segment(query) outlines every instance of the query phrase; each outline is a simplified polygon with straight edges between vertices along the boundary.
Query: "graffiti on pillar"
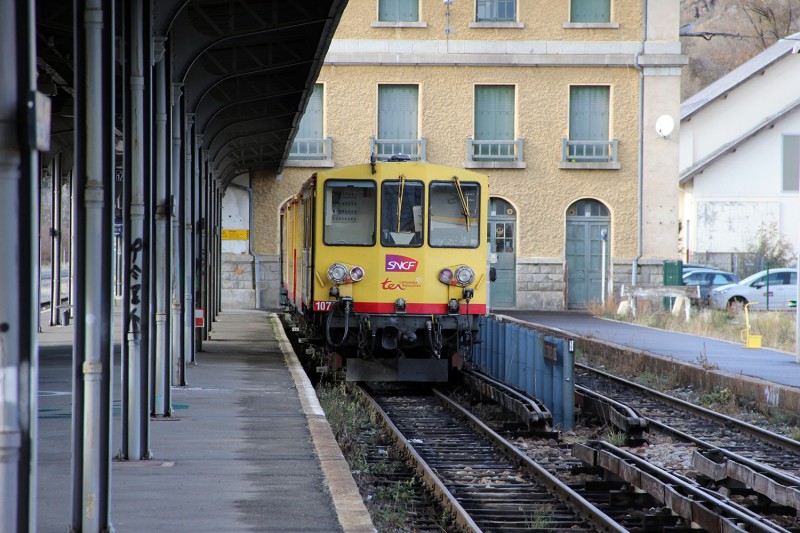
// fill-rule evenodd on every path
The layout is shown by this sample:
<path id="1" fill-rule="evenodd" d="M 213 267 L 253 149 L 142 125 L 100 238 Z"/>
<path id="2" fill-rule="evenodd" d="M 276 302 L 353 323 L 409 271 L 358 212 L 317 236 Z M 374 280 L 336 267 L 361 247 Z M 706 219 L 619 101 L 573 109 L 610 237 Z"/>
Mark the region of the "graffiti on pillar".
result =
<path id="1" fill-rule="evenodd" d="M 140 294 L 142 287 L 141 280 L 140 280 L 142 272 L 141 268 L 139 264 L 140 258 L 140 253 L 143 249 L 143 240 L 138 238 L 132 243 L 131 250 L 130 289 L 130 308 L 129 331 L 136 333 L 140 332 L 141 322 L 141 318 L 139 315 L 139 306 L 141 302 Z"/>

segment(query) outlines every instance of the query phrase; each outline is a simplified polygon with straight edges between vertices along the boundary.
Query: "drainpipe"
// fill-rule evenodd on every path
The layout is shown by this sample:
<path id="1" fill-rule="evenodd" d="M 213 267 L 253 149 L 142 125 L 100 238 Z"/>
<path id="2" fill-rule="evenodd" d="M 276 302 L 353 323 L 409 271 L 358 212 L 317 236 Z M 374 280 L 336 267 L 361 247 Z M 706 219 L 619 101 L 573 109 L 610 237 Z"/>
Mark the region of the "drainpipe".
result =
<path id="1" fill-rule="evenodd" d="M 643 69 L 639 63 L 641 57 L 644 53 L 647 36 L 648 13 L 647 6 L 648 0 L 643 0 L 643 31 L 640 52 L 635 56 L 634 66 L 639 72 L 640 77 L 639 84 L 639 111 L 638 126 L 639 130 L 638 135 L 638 164 L 637 168 L 638 186 L 638 198 L 637 221 L 638 230 L 637 245 L 637 254 L 632 263 L 632 272 L 631 285 L 636 288 L 639 262 L 643 254 L 643 212 L 643 145 L 644 125 L 643 121 L 644 105 L 644 74 Z"/>
<path id="2" fill-rule="evenodd" d="M 254 194 L 252 186 L 253 178 L 253 173 L 251 170 L 248 175 L 249 183 L 248 187 L 232 183 L 228 186 L 248 192 L 249 198 L 249 231 L 248 252 L 254 257 L 255 299 L 255 308 L 261 309 L 260 294 L 261 285 L 260 276 L 260 260 L 254 250 L 254 237 L 253 233 L 254 223 Z"/>

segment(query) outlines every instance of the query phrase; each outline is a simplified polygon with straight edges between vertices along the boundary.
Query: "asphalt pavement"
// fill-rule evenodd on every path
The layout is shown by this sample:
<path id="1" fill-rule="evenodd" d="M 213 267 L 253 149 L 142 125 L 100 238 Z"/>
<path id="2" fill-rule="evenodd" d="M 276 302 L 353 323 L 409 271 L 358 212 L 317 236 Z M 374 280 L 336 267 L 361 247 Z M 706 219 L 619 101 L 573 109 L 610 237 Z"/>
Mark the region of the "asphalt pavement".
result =
<path id="1" fill-rule="evenodd" d="M 529 322 L 624 346 L 683 361 L 694 363 L 705 361 L 718 366 L 720 370 L 762 379 L 769 382 L 800 388 L 800 366 L 794 354 L 766 348 L 756 349 L 744 348 L 742 343 L 736 343 L 669 331 L 596 317 L 586 312 L 578 311 L 561 312 L 527 311 L 504 311 L 499 313 Z"/>

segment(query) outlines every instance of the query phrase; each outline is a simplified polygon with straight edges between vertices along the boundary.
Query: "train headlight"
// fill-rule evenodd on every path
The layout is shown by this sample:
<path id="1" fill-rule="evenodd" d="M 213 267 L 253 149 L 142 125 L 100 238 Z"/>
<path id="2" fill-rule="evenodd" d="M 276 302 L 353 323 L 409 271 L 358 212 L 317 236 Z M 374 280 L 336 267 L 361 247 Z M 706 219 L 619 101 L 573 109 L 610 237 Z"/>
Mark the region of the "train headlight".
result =
<path id="1" fill-rule="evenodd" d="M 348 275 L 348 271 L 345 265 L 341 263 L 333 263 L 329 268 L 327 272 L 328 279 L 332 282 L 336 284 L 340 284 L 344 283 L 347 279 Z"/>
<path id="2" fill-rule="evenodd" d="M 365 272 L 363 268 L 359 266 L 355 266 L 350 269 L 350 277 L 353 282 L 357 282 L 364 278 Z"/>
<path id="3" fill-rule="evenodd" d="M 445 284 L 450 285 L 453 279 L 453 271 L 448 268 L 443 268 L 440 272 L 438 277 L 439 281 Z"/>
<path id="4" fill-rule="evenodd" d="M 455 280 L 457 284 L 463 287 L 470 284 L 474 281 L 475 276 L 474 272 L 470 267 L 466 266 L 462 266 L 457 268 L 455 272 Z"/>

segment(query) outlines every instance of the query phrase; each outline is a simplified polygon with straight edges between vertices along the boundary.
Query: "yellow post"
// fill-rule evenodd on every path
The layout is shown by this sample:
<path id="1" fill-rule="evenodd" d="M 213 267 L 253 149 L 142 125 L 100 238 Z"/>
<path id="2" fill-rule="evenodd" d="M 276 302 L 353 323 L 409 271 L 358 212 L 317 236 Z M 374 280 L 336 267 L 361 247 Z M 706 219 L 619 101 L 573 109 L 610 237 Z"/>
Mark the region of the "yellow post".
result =
<path id="1" fill-rule="evenodd" d="M 744 305 L 744 309 L 746 322 L 746 328 L 740 331 L 740 338 L 745 343 L 744 348 L 760 349 L 761 347 L 762 335 L 754 335 L 750 333 L 749 312 L 749 306 L 759 302 L 751 302 Z"/>

